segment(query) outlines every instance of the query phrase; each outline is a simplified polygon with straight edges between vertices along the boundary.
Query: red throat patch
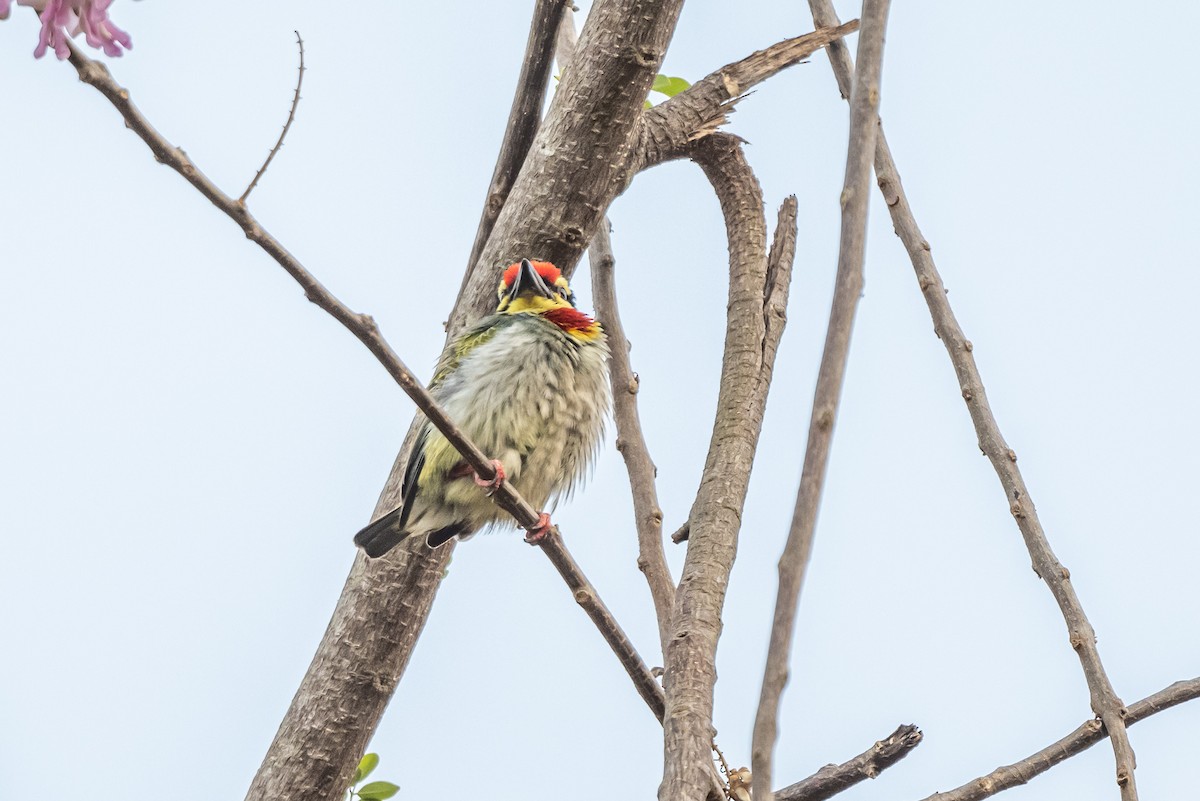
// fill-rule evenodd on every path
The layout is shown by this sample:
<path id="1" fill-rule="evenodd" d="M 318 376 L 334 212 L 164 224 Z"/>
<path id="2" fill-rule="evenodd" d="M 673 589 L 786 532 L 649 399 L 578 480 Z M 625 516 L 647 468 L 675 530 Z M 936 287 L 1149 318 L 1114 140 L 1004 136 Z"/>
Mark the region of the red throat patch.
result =
<path id="1" fill-rule="evenodd" d="M 541 313 L 541 316 L 553 323 L 568 334 L 574 334 L 578 336 L 589 337 L 593 336 L 597 333 L 598 325 L 590 316 L 573 308 L 564 307 L 549 310 Z"/>

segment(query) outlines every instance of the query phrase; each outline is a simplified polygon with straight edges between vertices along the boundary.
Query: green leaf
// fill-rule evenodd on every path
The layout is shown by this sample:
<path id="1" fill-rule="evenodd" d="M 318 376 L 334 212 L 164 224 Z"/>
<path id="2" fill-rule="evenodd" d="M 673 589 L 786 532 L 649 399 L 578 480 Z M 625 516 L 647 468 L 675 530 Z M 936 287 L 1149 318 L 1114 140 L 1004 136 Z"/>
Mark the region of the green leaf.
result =
<path id="1" fill-rule="evenodd" d="M 362 758 L 358 764 L 354 775 L 353 784 L 357 784 L 367 777 L 376 768 L 379 763 L 379 756 L 375 753 L 367 753 Z"/>
<path id="2" fill-rule="evenodd" d="M 400 788 L 398 785 L 384 781 L 377 781 L 367 784 L 358 790 L 359 797 L 368 801 L 382 801 L 396 795 Z"/>
<path id="3" fill-rule="evenodd" d="M 685 79 L 678 77 L 670 77 L 661 75 L 656 76 L 655 83 L 653 90 L 670 97 L 677 95 L 689 88 L 691 84 Z"/>
<path id="4" fill-rule="evenodd" d="M 652 103 L 648 100 L 645 100 L 647 101 L 644 101 L 644 109 L 648 109 L 652 107 Z"/>

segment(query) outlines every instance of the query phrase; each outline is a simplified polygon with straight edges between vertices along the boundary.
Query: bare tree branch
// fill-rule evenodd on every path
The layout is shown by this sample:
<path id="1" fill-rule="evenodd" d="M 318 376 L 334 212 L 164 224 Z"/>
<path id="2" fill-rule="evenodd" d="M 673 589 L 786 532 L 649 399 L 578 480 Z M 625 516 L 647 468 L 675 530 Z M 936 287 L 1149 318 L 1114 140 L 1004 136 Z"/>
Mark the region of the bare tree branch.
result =
<path id="1" fill-rule="evenodd" d="M 639 124 L 638 144 L 627 180 L 631 179 L 634 174 L 664 161 L 688 156 L 690 143 L 714 132 L 726 122 L 736 103 L 744 97 L 749 89 L 786 68 L 799 63 L 821 48 L 857 30 L 858 20 L 785 40 L 738 61 L 724 66 L 694 84 L 686 90 L 647 111 Z"/>
<path id="2" fill-rule="evenodd" d="M 611 353 L 609 365 L 613 396 L 613 411 L 617 434 L 617 447 L 625 462 L 630 481 L 639 546 L 638 566 L 648 582 L 657 618 L 662 648 L 666 651 L 675 594 L 674 584 L 665 558 L 662 530 L 663 513 L 656 492 L 656 468 L 650 456 L 642 430 L 637 403 L 639 379 L 630 367 L 629 346 L 618 311 L 615 288 L 614 268 L 615 262 L 606 221 L 597 232 L 589 249 L 594 302 L 597 315 L 608 337 Z"/>
<path id="3" fill-rule="evenodd" d="M 568 0 L 535 0 L 535 6 L 517 87 L 506 126 L 505 134 L 490 183 L 460 291 L 460 296 L 487 241 L 538 130 L 555 48 L 555 40 Z"/>
<path id="4" fill-rule="evenodd" d="M 353 312 L 333 296 L 307 269 L 258 223 L 242 203 L 223 193 L 180 149 L 171 145 L 158 133 L 130 100 L 129 93 L 115 82 L 105 66 L 89 59 L 72 47 L 71 61 L 82 81 L 96 88 L 116 106 L 130 128 L 147 143 L 157 160 L 175 169 L 222 211 L 241 226 L 246 236 L 270 254 L 304 289 L 306 298 L 332 316 L 364 343 L 433 424 L 444 434 L 478 475 L 488 480 L 496 475 L 490 459 L 462 434 L 385 341 L 371 317 Z M 578 603 L 593 620 L 630 674 L 639 692 L 661 721 L 663 716 L 662 689 L 568 552 L 556 530 L 542 540 L 543 550 L 572 590 Z M 331 727 L 336 715 L 327 720 L 313 721 L 310 710 L 304 712 L 309 732 L 319 729 L 321 735 L 340 734 L 337 744 L 353 744 L 344 766 L 330 758 L 316 779 L 305 784 L 305 792 L 313 797 L 338 798 L 343 793 L 349 773 L 373 727 L 357 732 L 352 723 L 343 729 Z M 282 759 L 272 759 L 273 749 L 247 795 L 251 798 L 285 797 L 278 784 L 292 779 L 279 767 L 290 758 L 310 759 L 310 753 L 288 754 Z M 492 494 L 493 499 L 529 531 L 537 528 L 539 515 L 506 480 Z M 370 683 L 387 696 L 394 687 L 395 680 L 375 675 Z M 291 712 L 301 713 L 295 700 Z M 339 622 L 342 603 L 333 621 Z M 333 750 L 327 742 L 325 752 Z M 401 660 L 407 662 L 407 650 Z M 405 550 L 419 550 L 419 545 Z"/>
<path id="5" fill-rule="evenodd" d="M 966 338 L 950 306 L 941 277 L 932 258 L 930 244 L 924 239 L 909 205 L 881 126 L 875 153 L 875 172 L 896 230 L 909 255 L 934 323 L 935 332 L 942 341 L 952 362 L 982 450 L 993 465 L 1031 557 L 1034 569 L 1051 590 L 1067 625 L 1070 643 L 1080 660 L 1089 690 L 1091 707 L 1110 731 L 1116 766 L 1116 777 L 1123 801 L 1136 801 L 1137 795 L 1134 773 L 1136 760 L 1122 721 L 1127 712 L 1106 674 L 1096 646 L 1096 636 L 1071 583 L 1069 571 L 1059 562 L 1049 543 L 1036 512 L 1036 508 L 1016 464 L 1017 456 L 1004 440 L 989 405 L 983 383 L 972 354 L 973 344 Z M 827 50 L 844 97 L 853 65 L 847 49 L 837 43 Z M 816 26 L 836 25 L 837 19 L 830 0 L 809 0 Z"/>
<path id="6" fill-rule="evenodd" d="M 238 203 L 244 203 L 263 175 L 276 154 L 280 150 L 294 120 L 301 96 L 300 94 L 304 73 L 306 69 L 304 63 L 304 48 L 303 41 L 298 31 L 293 31 L 296 35 L 299 52 L 299 64 L 298 77 L 288 117 L 278 139 L 265 160 L 246 189 L 238 199 Z"/>
<path id="7" fill-rule="evenodd" d="M 813 537 L 848 357 L 855 314 L 862 290 L 872 157 L 875 147 L 884 37 L 890 0 L 865 0 L 862 13 L 862 31 L 859 38 L 859 63 L 852 90 L 848 152 L 844 186 L 841 195 L 842 212 L 840 245 L 836 281 L 826 340 L 815 389 L 802 474 L 789 535 L 778 565 L 779 586 L 762 688 L 753 733 L 752 756 L 753 796 L 761 801 L 771 801 L 772 754 L 776 740 L 779 703 L 787 680 L 796 608 Z"/>
<path id="8" fill-rule="evenodd" d="M 840 765 L 828 765 L 808 778 L 774 792 L 775 801 L 824 801 L 867 779 L 874 779 L 884 770 L 892 766 L 908 755 L 923 740 L 923 734 L 915 725 L 903 725 L 885 739 L 876 743 L 864 753 Z"/>
<path id="9" fill-rule="evenodd" d="M 977 801 L 1026 783 L 1038 775 L 1097 744 L 1108 736 L 1108 730 L 1101 720 L 1091 719 L 1060 740 L 1016 763 L 1001 767 L 953 790 L 928 796 L 924 801 Z M 1158 692 L 1129 706 L 1123 721 L 1126 726 L 1131 725 L 1169 708 L 1200 697 L 1200 678 L 1177 682 Z"/>
<path id="10" fill-rule="evenodd" d="M 547 113 L 509 197 L 450 318 L 449 332 L 457 333 L 493 301 L 495 269 L 526 256 L 551 261 L 570 276 L 622 183 L 626 164 L 637 141 L 634 132 L 675 25 L 684 0 L 597 0 L 591 7 L 579 39 L 577 55 L 562 76 Z"/>
<path id="11" fill-rule="evenodd" d="M 786 305 L 791 263 L 768 275 L 765 221 L 761 189 L 743 155 L 738 137 L 716 133 L 695 143 L 692 158 L 702 167 L 720 201 L 729 241 L 730 283 L 725 346 L 716 417 L 700 488 L 690 514 L 690 540 L 683 573 L 677 593 L 664 677 L 667 705 L 664 727 L 665 768 L 658 796 L 665 801 L 703 798 L 708 790 L 713 735 L 712 716 L 716 649 L 721 627 L 721 612 L 736 548 L 739 526 L 783 322 L 780 318 L 768 324 L 767 317 Z"/>

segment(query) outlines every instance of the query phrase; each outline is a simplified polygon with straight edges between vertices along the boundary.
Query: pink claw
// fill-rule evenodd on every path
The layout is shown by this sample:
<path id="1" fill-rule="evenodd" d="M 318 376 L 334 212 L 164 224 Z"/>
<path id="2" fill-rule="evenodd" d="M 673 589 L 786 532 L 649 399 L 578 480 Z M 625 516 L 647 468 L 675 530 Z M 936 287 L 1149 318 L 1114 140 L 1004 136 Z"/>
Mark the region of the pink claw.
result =
<path id="1" fill-rule="evenodd" d="M 478 485 L 489 490 L 488 495 L 494 494 L 499 488 L 505 479 L 506 475 L 503 465 L 499 460 L 492 460 L 491 463 L 495 472 L 494 478 L 487 480 L 480 478 L 478 474 L 474 474 L 474 481 Z"/>
<path id="2" fill-rule="evenodd" d="M 537 545 L 541 543 L 550 531 L 552 524 L 548 513 L 541 512 L 535 525 L 527 530 L 528 532 L 525 538 L 525 542 L 531 545 Z"/>

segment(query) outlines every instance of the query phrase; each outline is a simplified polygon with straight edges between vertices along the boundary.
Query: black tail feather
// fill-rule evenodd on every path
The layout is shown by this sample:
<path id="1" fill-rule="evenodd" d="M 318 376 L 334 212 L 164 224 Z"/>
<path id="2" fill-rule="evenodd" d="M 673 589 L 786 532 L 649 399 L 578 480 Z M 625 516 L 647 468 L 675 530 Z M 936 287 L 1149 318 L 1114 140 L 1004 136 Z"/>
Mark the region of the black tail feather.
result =
<path id="1" fill-rule="evenodd" d="M 368 557 L 375 558 L 381 557 L 401 542 L 408 536 L 408 532 L 401 529 L 400 525 L 401 509 L 397 508 L 374 521 L 357 533 L 354 538 L 354 543 L 366 553 Z"/>
<path id="2" fill-rule="evenodd" d="M 466 523 L 456 523 L 432 532 L 427 536 L 427 544 L 431 549 L 439 547 L 457 536 L 466 532 L 468 527 Z"/>

